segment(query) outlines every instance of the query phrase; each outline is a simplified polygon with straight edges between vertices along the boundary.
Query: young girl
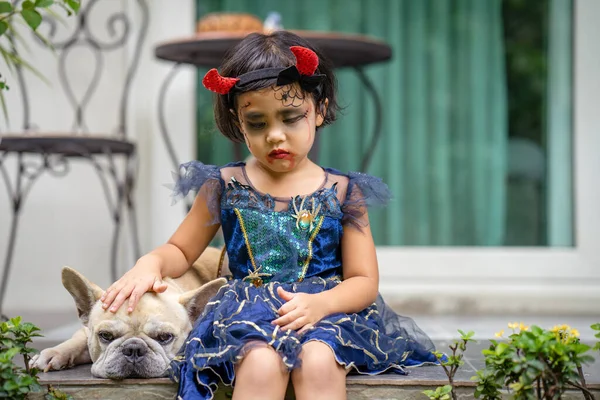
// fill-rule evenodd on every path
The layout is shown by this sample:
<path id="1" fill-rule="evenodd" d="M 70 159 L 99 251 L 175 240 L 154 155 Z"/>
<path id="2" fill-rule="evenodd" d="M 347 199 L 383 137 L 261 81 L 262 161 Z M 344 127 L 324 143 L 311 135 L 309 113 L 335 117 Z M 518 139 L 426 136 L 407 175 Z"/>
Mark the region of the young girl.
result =
<path id="1" fill-rule="evenodd" d="M 378 295 L 378 265 L 367 213 L 368 206 L 385 204 L 390 193 L 382 180 L 360 173 L 345 174 L 317 165 L 308 158 L 317 129 L 334 121 L 338 107 L 335 95 L 335 81 L 331 66 L 303 39 L 291 33 L 279 31 L 269 35 L 251 34 L 228 54 L 219 72 L 213 69 L 202 79 L 206 88 L 217 93 L 215 115 L 218 128 L 229 139 L 246 144 L 253 157 L 248 163 L 238 162 L 219 167 L 192 162 L 182 165 L 183 173 L 176 186 L 176 194 L 186 195 L 191 189 L 198 191 L 193 207 L 168 243 L 143 256 L 131 270 L 109 288 L 103 298 L 104 306 L 114 312 L 129 298 L 128 307 L 131 312 L 144 291 L 163 291 L 162 277 L 182 275 L 204 250 L 221 225 L 225 240 L 232 278 L 210 302 L 197 322 L 180 354 L 171 364 L 172 377 L 179 383 L 179 399 L 211 399 L 219 382 L 232 386 L 235 380 L 234 399 L 283 399 L 290 378 L 293 383 L 296 399 L 346 399 L 346 374 L 351 370 L 364 374 L 376 374 L 388 371 L 404 373 L 406 367 L 436 362 L 432 342 L 410 319 L 398 316 L 386 306 Z"/>

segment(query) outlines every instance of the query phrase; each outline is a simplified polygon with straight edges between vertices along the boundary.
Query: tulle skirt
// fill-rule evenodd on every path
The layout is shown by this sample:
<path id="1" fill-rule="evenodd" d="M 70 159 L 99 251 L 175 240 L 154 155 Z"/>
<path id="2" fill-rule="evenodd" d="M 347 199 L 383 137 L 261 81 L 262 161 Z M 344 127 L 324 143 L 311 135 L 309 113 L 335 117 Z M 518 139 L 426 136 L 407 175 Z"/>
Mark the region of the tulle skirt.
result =
<path id="1" fill-rule="evenodd" d="M 265 342 L 279 353 L 283 362 L 290 370 L 300 366 L 299 355 L 303 344 L 312 341 L 320 341 L 331 348 L 338 363 L 353 372 L 372 375 L 387 372 L 406 374 L 406 368 L 436 362 L 433 343 L 410 318 L 398 315 L 388 307 L 379 295 L 375 303 L 357 314 L 333 314 L 322 320 L 313 327 L 300 335 L 292 331 L 284 332 L 270 322 L 279 317 L 277 311 L 284 303 L 277 293 L 277 287 L 281 286 L 287 291 L 293 292 L 316 293 L 335 287 L 341 281 L 314 277 L 301 282 L 285 283 L 272 282 L 258 287 L 240 280 L 234 280 L 222 288 L 207 306 L 195 325 L 179 354 L 171 363 L 169 372 L 172 379 L 179 383 L 179 397 L 183 399 L 211 399 L 219 384 L 233 385 L 235 363 L 242 360 L 249 343 Z"/>

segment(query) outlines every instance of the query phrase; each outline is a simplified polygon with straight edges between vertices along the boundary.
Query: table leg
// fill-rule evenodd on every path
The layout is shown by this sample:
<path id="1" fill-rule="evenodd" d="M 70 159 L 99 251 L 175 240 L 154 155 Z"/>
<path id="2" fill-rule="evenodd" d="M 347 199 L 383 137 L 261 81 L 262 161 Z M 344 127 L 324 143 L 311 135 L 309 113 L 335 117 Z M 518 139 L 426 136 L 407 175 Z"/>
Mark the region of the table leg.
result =
<path id="1" fill-rule="evenodd" d="M 361 67 L 354 67 L 355 70 L 359 78 L 373 99 L 375 110 L 375 118 L 372 136 L 366 151 L 361 160 L 360 169 L 361 172 L 367 172 L 372 158 L 381 135 L 382 105 L 381 100 L 372 82 Z"/>
<path id="2" fill-rule="evenodd" d="M 177 63 L 172 68 L 167 75 L 164 80 L 159 91 L 158 106 L 159 129 L 160 129 L 161 136 L 165 145 L 173 167 L 175 171 L 179 171 L 180 160 L 176 153 L 169 134 L 166 122 L 165 113 L 165 102 L 166 94 L 174 78 L 180 70 L 182 63 Z M 191 209 L 192 202 L 186 198 L 184 200 L 187 210 Z"/>

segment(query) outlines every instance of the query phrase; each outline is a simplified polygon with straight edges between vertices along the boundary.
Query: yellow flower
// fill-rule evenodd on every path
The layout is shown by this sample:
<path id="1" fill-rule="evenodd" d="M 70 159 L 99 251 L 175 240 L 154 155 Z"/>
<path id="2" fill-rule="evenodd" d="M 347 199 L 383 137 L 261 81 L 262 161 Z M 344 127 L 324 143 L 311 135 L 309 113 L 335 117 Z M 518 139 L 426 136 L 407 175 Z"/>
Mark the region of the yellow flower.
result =
<path id="1" fill-rule="evenodd" d="M 578 338 L 580 335 L 579 331 L 577 329 L 573 328 L 572 330 L 571 328 L 570 334 L 571 332 L 571 336 Z"/>
<path id="2" fill-rule="evenodd" d="M 495 333 L 495 337 L 500 338 L 503 336 L 504 332 L 504 330 L 500 330 L 499 332 Z"/>
<path id="3" fill-rule="evenodd" d="M 529 327 L 525 325 L 521 322 L 519 326 L 519 329 L 522 331 L 526 331 L 530 328 Z"/>
<path id="4" fill-rule="evenodd" d="M 518 329 L 519 323 L 517 322 L 513 322 L 515 323 L 509 323 L 508 326 L 510 329 L 515 330 L 517 327 Z"/>
<path id="5" fill-rule="evenodd" d="M 561 327 L 557 325 L 555 325 L 551 330 L 551 332 L 556 333 L 558 333 L 561 329 Z"/>

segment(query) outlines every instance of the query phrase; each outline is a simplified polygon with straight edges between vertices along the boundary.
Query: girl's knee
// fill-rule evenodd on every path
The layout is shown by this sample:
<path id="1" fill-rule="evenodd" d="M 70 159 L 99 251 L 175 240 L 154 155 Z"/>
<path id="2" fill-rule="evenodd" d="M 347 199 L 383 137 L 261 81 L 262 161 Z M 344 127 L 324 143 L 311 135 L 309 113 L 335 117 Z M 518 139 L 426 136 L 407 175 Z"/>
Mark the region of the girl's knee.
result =
<path id="1" fill-rule="evenodd" d="M 287 376 L 287 370 L 280 356 L 270 347 L 266 345 L 252 348 L 245 354 L 241 362 L 236 365 L 236 375 L 243 374 L 246 379 L 250 379 L 258 385 L 269 384 L 274 380 L 283 378 Z"/>
<path id="2" fill-rule="evenodd" d="M 326 384 L 332 380 L 345 378 L 346 373 L 343 367 L 337 363 L 333 352 L 330 347 L 320 342 L 313 341 L 304 345 L 301 355 L 302 364 L 301 362 L 300 372 L 304 379 L 308 379 L 318 386 L 318 382 L 323 382 Z"/>

